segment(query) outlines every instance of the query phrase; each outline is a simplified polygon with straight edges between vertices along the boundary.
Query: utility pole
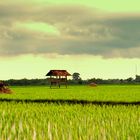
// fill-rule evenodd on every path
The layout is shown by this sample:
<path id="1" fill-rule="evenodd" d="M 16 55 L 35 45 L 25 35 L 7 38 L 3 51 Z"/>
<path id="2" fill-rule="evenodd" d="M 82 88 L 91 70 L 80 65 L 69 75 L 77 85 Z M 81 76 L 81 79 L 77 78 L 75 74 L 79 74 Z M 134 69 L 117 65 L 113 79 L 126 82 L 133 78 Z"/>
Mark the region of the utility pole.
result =
<path id="1" fill-rule="evenodd" d="M 135 77 L 137 74 L 137 64 L 135 64 Z"/>

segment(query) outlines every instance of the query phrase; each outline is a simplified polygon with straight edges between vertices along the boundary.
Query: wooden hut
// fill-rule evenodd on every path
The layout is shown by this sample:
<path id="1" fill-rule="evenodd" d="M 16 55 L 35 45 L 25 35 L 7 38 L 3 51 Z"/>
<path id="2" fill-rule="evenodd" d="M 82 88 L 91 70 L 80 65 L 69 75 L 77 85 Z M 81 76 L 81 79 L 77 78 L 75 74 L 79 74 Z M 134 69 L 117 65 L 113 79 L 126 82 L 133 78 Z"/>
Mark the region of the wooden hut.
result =
<path id="1" fill-rule="evenodd" d="M 50 87 L 51 89 L 52 85 L 57 85 L 60 89 L 60 85 L 64 84 L 66 87 L 67 89 L 67 76 L 71 76 L 72 75 L 65 70 L 50 70 L 46 75 L 46 76 L 50 76 L 48 79 L 50 83 Z"/>

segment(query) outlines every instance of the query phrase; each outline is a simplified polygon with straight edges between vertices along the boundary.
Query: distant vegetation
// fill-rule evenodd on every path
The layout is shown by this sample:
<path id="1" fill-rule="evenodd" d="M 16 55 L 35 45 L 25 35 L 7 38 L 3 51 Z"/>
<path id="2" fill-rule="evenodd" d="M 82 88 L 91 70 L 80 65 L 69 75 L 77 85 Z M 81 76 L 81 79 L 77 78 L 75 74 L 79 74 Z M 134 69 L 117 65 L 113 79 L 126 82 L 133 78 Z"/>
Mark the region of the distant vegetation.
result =
<path id="1" fill-rule="evenodd" d="M 130 77 L 131 78 L 123 79 L 106 79 L 108 80 L 97 78 L 93 78 L 85 80 L 82 80 L 78 74 L 77 73 L 78 78 L 77 76 L 76 78 L 74 74 L 73 78 L 74 79 L 68 80 L 68 84 L 73 85 L 82 85 L 89 84 L 93 82 L 97 84 L 140 84 L 140 76 L 138 75 L 136 75 L 136 77 L 134 79 Z M 47 79 L 24 79 L 26 78 L 18 80 L 13 79 L 7 80 L 5 82 L 10 85 L 15 86 L 19 86 L 34 85 L 49 85 L 49 83 Z"/>

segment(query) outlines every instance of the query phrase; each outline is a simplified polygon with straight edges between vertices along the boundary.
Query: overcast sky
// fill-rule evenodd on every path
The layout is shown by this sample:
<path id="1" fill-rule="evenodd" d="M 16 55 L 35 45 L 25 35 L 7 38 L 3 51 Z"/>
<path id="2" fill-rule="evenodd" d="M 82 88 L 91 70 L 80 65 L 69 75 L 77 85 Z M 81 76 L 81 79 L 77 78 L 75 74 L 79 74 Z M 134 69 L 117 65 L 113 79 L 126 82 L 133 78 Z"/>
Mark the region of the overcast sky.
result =
<path id="1" fill-rule="evenodd" d="M 0 0 L 0 62 L 1 66 L 0 71 L 0 79 L 40 78 L 45 78 L 45 74 L 51 69 L 67 69 L 70 73 L 79 72 L 83 79 L 94 77 L 99 78 L 123 78 L 134 77 L 136 73 L 136 65 L 137 67 L 137 74 L 140 74 L 140 9 L 138 0 L 116 0 L 118 1 L 110 0 L 76 0 L 76 2 L 72 0 L 28 0 L 26 3 L 25 0 Z"/>

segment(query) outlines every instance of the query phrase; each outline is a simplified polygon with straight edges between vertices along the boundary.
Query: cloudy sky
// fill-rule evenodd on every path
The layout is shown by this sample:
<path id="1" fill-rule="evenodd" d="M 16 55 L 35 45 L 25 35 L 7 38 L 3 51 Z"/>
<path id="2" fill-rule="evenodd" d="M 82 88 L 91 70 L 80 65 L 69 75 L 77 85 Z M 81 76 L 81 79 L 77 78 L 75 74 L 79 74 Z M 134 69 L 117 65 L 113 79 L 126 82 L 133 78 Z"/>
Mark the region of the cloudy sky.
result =
<path id="1" fill-rule="evenodd" d="M 67 69 L 70 73 L 79 72 L 83 79 L 95 77 L 98 78 L 123 78 L 134 77 L 136 73 L 136 65 L 137 67 L 137 74 L 140 74 L 140 7 L 139 9 L 140 2 L 137 0 L 116 0 L 118 1 L 110 0 L 57 0 L 29 0 L 25 2 L 25 0 L 0 0 L 0 62 L 1 66 L 0 71 L 0 79 L 40 78 L 45 78 L 45 74 L 51 69 Z"/>

